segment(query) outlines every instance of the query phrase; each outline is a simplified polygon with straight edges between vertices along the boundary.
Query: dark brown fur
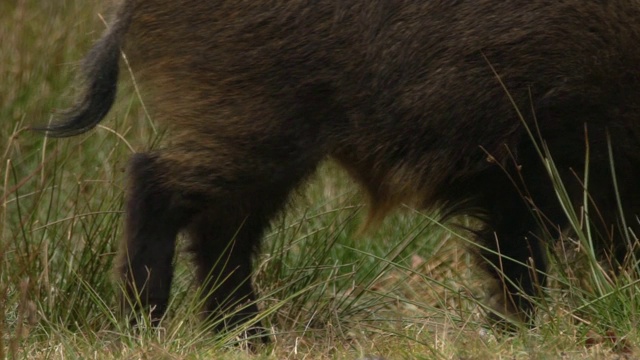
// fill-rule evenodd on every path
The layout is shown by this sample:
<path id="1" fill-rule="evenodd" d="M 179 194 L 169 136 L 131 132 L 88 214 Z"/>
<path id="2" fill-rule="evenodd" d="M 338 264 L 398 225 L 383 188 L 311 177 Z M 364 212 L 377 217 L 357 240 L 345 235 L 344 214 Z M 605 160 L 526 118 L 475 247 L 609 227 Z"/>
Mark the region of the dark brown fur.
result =
<path id="1" fill-rule="evenodd" d="M 533 306 L 526 295 L 536 294 L 536 284 L 545 282 L 542 272 L 533 277 L 529 263 L 544 272 L 546 263 L 539 242 L 550 230 L 552 237 L 568 225 L 546 171 L 524 124 L 538 129 L 577 207 L 582 203 L 583 188 L 579 181 L 585 167 L 585 149 L 589 147 L 589 189 L 601 215 L 591 214 L 603 250 L 611 251 L 620 262 L 628 251 L 617 227 L 621 219 L 614 194 L 607 139 L 610 134 L 620 194 L 627 224 L 637 229 L 638 195 L 635 187 L 640 177 L 640 0 L 520 0 L 516 1 L 462 0 L 325 0 L 313 1 L 291 0 L 125 0 L 113 26 L 87 57 L 88 91 L 66 120 L 47 129 L 52 136 L 69 136 L 96 126 L 111 105 L 117 77 L 117 48 L 122 48 L 142 84 L 155 119 L 171 129 L 166 148 L 135 156 L 131 163 L 127 210 L 126 243 L 121 271 L 130 295 L 139 294 L 143 305 L 153 308 L 153 319 L 162 317 L 168 301 L 176 233 L 186 230 L 190 236 L 200 279 L 209 276 L 230 280 L 212 291 L 205 310 L 215 318 L 228 307 L 256 298 L 249 282 L 251 259 L 270 220 L 283 208 L 291 192 L 313 173 L 320 161 L 330 156 L 348 170 L 370 195 L 372 221 L 380 221 L 393 206 L 405 202 L 424 207 L 440 207 L 448 214 L 469 214 L 485 220 L 477 240 L 505 257 L 486 252 L 490 272 L 500 280 L 500 268 L 512 282 L 504 281 L 507 298 L 523 313 L 530 314 Z M 229 321 L 234 324 L 257 313 L 254 304 Z"/>

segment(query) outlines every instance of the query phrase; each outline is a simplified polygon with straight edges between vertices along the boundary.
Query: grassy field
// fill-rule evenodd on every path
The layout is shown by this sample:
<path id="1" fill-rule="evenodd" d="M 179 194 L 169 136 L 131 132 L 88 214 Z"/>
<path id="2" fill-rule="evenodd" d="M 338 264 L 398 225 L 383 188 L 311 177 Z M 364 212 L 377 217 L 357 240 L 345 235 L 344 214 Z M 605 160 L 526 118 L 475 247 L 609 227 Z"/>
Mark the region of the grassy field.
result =
<path id="1" fill-rule="evenodd" d="M 53 140 L 27 130 L 27 126 L 49 121 L 52 115 L 69 104 L 79 60 L 104 29 L 100 14 L 106 10 L 104 3 L 96 0 L 8 0 L 0 2 L 0 291 L 0 359 L 246 359 L 355 359 L 378 356 L 391 359 L 639 358 L 640 285 L 637 272 L 624 272 L 617 278 L 610 278 L 600 265 L 581 256 L 589 239 L 567 239 L 560 243 L 580 250 L 564 252 L 560 245 L 551 249 L 550 289 L 540 303 L 540 313 L 533 328 L 506 335 L 494 330 L 482 314 L 488 285 L 465 248 L 472 247 L 467 234 L 431 220 L 432 215 L 406 208 L 386 220 L 377 230 L 359 235 L 358 228 L 366 211 L 361 196 L 343 172 L 330 163 L 324 165 L 308 187 L 299 193 L 287 214 L 275 222 L 256 261 L 255 281 L 264 320 L 271 330 L 273 343 L 251 351 L 235 334 L 214 334 L 198 318 L 198 296 L 187 254 L 180 252 L 170 312 L 160 329 L 132 329 L 117 315 L 117 292 L 112 267 L 122 230 L 122 208 L 126 161 L 132 153 L 156 146 L 162 141 L 126 79 L 116 107 L 97 130 L 71 139 Z"/>

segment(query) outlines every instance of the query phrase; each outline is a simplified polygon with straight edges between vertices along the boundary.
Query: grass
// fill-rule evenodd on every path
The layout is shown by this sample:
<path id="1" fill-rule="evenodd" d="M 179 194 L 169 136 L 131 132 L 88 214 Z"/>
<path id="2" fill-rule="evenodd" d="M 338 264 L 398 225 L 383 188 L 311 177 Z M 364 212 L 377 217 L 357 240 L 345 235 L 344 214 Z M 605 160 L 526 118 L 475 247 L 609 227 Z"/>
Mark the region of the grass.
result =
<path id="1" fill-rule="evenodd" d="M 287 214 L 275 223 L 256 262 L 255 282 L 264 320 L 273 333 L 274 344 L 247 351 L 247 344 L 232 334 L 214 334 L 197 318 L 198 298 L 187 254 L 180 252 L 170 313 L 159 330 L 142 328 L 135 332 L 117 315 L 117 290 L 111 271 L 121 233 L 124 169 L 130 153 L 154 147 L 160 138 L 139 103 L 134 91 L 123 89 L 116 107 L 98 130 L 71 139 L 51 140 L 25 130 L 28 125 L 49 121 L 53 110 L 66 107 L 73 88 L 73 74 L 79 60 L 104 28 L 98 13 L 105 10 L 99 1 L 79 0 L 40 1 L 36 0 L 0 1 L 0 159 L 0 358 L 20 359 L 97 358 L 235 359 L 256 358 L 355 359 L 371 353 L 392 359 L 487 358 L 614 358 L 638 356 L 639 325 L 638 274 L 633 271 L 612 279 L 588 256 L 589 234 L 563 240 L 552 252 L 551 288 L 540 304 L 541 311 L 535 328 L 509 336 L 492 331 L 481 312 L 487 285 L 465 248 L 471 246 L 468 237 L 431 220 L 430 215 L 408 208 L 386 220 L 374 233 L 357 234 L 364 211 L 360 194 L 342 171 L 326 163 L 307 189 L 301 192 Z M 575 228 L 585 228 L 577 212 Z"/>

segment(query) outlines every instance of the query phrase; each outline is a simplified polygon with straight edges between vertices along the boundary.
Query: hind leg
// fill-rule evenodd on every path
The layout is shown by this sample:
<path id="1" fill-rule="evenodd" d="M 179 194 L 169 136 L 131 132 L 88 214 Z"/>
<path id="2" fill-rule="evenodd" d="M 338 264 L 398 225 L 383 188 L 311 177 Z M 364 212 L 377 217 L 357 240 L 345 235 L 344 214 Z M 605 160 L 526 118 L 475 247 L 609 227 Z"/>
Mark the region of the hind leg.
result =
<path id="1" fill-rule="evenodd" d="M 123 283 L 125 294 L 122 303 L 125 310 L 131 306 L 148 310 L 153 325 L 157 325 L 165 312 L 168 302 L 173 272 L 173 263 L 175 242 L 178 232 L 187 224 L 195 209 L 195 203 L 182 193 L 162 185 L 161 178 L 163 174 L 160 158 L 150 154 L 137 154 L 131 159 L 129 171 L 130 182 L 126 203 L 126 217 L 124 250 L 122 248 L 119 270 Z"/>
<path id="2" fill-rule="evenodd" d="M 258 192 L 246 192 L 241 198 L 216 201 L 216 206 L 211 207 L 189 226 L 191 248 L 197 268 L 198 277 L 203 287 L 201 292 L 204 297 L 204 315 L 214 323 L 218 331 L 235 326 L 248 320 L 257 314 L 258 310 L 254 302 L 256 298 L 251 282 L 252 266 L 252 256 L 256 250 L 265 229 L 274 215 L 283 207 L 293 183 L 278 186 L 274 185 Z M 248 336 L 257 335 L 263 332 L 259 323 L 255 323 L 248 331 Z M 268 337 L 262 337 L 265 342 Z"/>
<path id="3" fill-rule="evenodd" d="M 180 94 L 158 90 L 161 98 L 167 97 L 167 101 L 154 102 L 157 108 L 156 121 L 171 124 L 171 147 L 156 154 L 150 171 L 136 170 L 132 175 L 133 185 L 127 213 L 128 222 L 127 261 L 121 268 L 127 292 L 141 295 L 142 305 L 158 309 L 152 314 L 156 319 L 166 307 L 171 279 L 171 265 L 177 232 L 185 228 L 190 238 L 199 280 L 203 282 L 203 294 L 209 295 L 205 302 L 205 311 L 214 321 L 224 318 L 218 329 L 235 325 L 257 314 L 257 307 L 253 304 L 242 309 L 242 305 L 256 299 L 250 281 L 252 255 L 258 248 L 262 235 L 272 219 L 284 206 L 290 192 L 315 170 L 317 165 L 326 155 L 329 141 L 326 130 L 343 117 L 342 110 L 332 102 L 331 91 L 323 85 L 297 89 L 294 94 L 289 89 L 281 95 L 253 93 L 254 85 L 238 88 L 234 82 L 229 89 L 215 82 L 204 83 L 198 80 L 198 86 L 176 86 Z M 173 83 L 184 84 L 184 79 L 169 74 Z M 233 310 L 238 310 L 234 315 L 223 317 Z"/>
<path id="4" fill-rule="evenodd" d="M 176 235 L 182 228 L 189 228 L 201 280 L 210 273 L 223 279 L 229 278 L 233 281 L 216 292 L 206 308 L 212 312 L 220 307 L 254 297 L 250 284 L 246 281 L 251 271 L 250 260 L 264 230 L 273 216 L 282 208 L 290 192 L 305 176 L 313 171 L 321 158 L 316 151 L 289 151 L 287 138 L 278 142 L 254 143 L 250 149 L 243 147 L 191 137 L 186 144 L 176 143 L 170 148 L 148 155 L 136 155 L 132 161 L 126 213 L 126 240 L 120 271 L 129 300 L 139 298 L 141 307 L 150 311 L 152 320 L 155 325 L 165 312 L 169 297 Z M 215 264 L 217 259 L 229 258 L 226 265 Z M 197 146 L 208 142 L 215 144 L 207 147 Z M 256 313 L 254 305 L 247 313 Z M 275 150 L 273 143 L 280 145 Z M 238 318 L 248 317 L 241 314 Z M 238 291 L 232 291 L 237 285 Z"/>
<path id="5" fill-rule="evenodd" d="M 252 303 L 256 298 L 250 279 L 252 272 L 252 255 L 257 251 L 264 232 L 272 220 L 284 207 L 291 192 L 309 175 L 314 171 L 322 156 L 321 148 L 315 147 L 308 149 L 296 146 L 311 145 L 311 141 L 305 142 L 301 141 L 302 132 L 295 132 L 295 141 L 284 135 L 276 140 L 269 138 L 259 142 L 254 139 L 250 146 L 240 146 L 247 142 L 234 139 L 229 143 L 210 144 L 207 148 L 195 149 L 194 142 L 181 147 L 175 147 L 164 158 L 171 173 L 172 185 L 187 189 L 199 199 L 197 211 L 190 219 L 186 226 L 198 278 L 202 285 L 206 317 L 213 321 L 218 330 L 234 327 L 256 315 L 259 309 Z M 259 334 L 260 323 L 249 329 L 249 335 Z"/>

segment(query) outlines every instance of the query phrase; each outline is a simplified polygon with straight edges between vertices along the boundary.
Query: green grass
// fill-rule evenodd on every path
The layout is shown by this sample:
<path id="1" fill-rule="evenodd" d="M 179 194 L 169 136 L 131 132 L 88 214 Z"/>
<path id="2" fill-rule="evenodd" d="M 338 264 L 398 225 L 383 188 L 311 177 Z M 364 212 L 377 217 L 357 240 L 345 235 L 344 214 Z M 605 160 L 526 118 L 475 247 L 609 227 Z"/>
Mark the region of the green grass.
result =
<path id="1" fill-rule="evenodd" d="M 197 318 L 198 296 L 187 254 L 180 252 L 171 308 L 161 330 L 145 329 L 134 331 L 117 315 L 117 292 L 112 267 L 122 230 L 122 204 L 126 162 L 131 153 L 155 146 L 160 140 L 133 91 L 124 88 L 113 111 L 97 130 L 71 139 L 51 140 L 25 130 L 26 126 L 49 121 L 53 111 L 69 105 L 77 63 L 104 28 L 98 13 L 106 9 L 97 1 L 83 0 L 15 0 L 0 2 L 0 214 L 0 358 L 56 359 L 187 358 L 272 358 L 355 359 L 369 353 L 393 359 L 472 358 L 614 358 L 618 356 L 637 356 L 639 309 L 637 272 L 625 273 L 615 279 L 607 278 L 596 262 L 584 255 L 589 249 L 588 233 L 563 241 L 552 250 L 551 289 L 541 303 L 537 327 L 511 336 L 494 333 L 481 312 L 487 286 L 466 249 L 470 242 L 465 234 L 459 234 L 430 220 L 430 215 L 406 208 L 386 220 L 377 231 L 357 234 L 365 211 L 360 194 L 343 172 L 331 164 L 325 164 L 311 183 L 296 198 L 286 215 L 277 220 L 266 238 L 261 254 L 256 260 L 255 282 L 264 321 L 272 330 L 272 345 L 257 348 L 255 355 L 233 334 L 214 334 Z M 561 251 L 563 247 L 579 251 Z"/>

